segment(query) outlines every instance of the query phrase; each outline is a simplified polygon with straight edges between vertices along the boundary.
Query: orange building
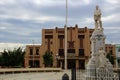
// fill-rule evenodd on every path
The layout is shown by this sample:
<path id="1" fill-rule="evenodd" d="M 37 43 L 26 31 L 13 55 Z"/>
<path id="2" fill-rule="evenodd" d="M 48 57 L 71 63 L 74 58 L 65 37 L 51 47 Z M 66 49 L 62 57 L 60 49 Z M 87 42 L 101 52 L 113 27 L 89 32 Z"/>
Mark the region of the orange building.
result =
<path id="1" fill-rule="evenodd" d="M 64 46 L 65 42 L 65 28 L 60 28 L 56 27 L 55 29 L 42 29 L 42 44 L 40 45 L 28 45 L 26 46 L 25 63 L 25 67 L 44 67 L 43 57 L 42 56 L 46 53 L 44 52 L 49 51 L 53 53 L 53 67 L 59 67 L 64 68 L 64 52 L 65 44 Z M 78 25 L 75 25 L 75 27 L 68 27 L 67 30 L 67 36 L 68 34 L 67 39 L 67 67 L 68 69 L 71 68 L 75 67 L 79 69 L 85 69 L 85 66 L 89 59 L 91 53 L 91 49 L 90 47 L 91 43 L 90 42 L 90 38 L 94 29 L 90 29 L 86 27 L 84 28 L 78 28 Z M 115 50 L 114 47 L 110 49 L 106 48 L 108 51 L 112 49 L 112 53 L 115 54 Z"/>
<path id="2" fill-rule="evenodd" d="M 25 63 L 25 67 L 40 67 L 40 63 L 42 58 L 40 56 L 40 52 L 41 46 L 39 45 L 27 45 L 26 48 L 25 58 L 25 62 L 23 63 Z"/>
<path id="3" fill-rule="evenodd" d="M 105 49 L 107 54 L 109 54 L 114 57 L 114 62 L 115 64 L 112 66 L 116 67 L 116 48 L 115 45 L 111 44 L 105 44 Z"/>

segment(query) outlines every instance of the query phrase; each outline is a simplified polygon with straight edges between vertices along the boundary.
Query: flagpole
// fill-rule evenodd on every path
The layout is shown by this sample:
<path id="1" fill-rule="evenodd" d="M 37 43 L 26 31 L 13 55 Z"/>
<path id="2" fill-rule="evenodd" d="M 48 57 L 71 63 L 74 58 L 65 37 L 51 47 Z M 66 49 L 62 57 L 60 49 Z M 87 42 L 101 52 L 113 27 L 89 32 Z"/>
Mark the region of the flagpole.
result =
<path id="1" fill-rule="evenodd" d="M 65 70 L 67 70 L 67 24 L 68 12 L 68 0 L 66 0 L 66 19 L 65 32 L 65 65 L 64 63 L 65 67 Z"/>

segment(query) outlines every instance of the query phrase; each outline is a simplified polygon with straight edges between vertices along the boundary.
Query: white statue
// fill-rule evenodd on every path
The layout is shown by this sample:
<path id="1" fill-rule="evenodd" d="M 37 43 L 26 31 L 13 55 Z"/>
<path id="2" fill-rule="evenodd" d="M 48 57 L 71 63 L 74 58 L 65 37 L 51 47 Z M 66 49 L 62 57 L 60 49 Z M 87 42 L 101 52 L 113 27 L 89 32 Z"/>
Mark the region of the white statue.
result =
<path id="1" fill-rule="evenodd" d="M 95 10 L 94 13 L 95 26 L 95 28 L 98 28 L 100 25 L 101 30 L 102 28 L 101 15 L 102 15 L 101 12 L 101 10 L 100 10 L 98 5 L 97 5 Z"/>
<path id="2" fill-rule="evenodd" d="M 102 49 L 104 48 L 100 48 L 98 56 L 99 62 L 99 67 L 105 67 L 106 63 L 106 55 L 104 54 L 106 54 L 104 50 Z"/>

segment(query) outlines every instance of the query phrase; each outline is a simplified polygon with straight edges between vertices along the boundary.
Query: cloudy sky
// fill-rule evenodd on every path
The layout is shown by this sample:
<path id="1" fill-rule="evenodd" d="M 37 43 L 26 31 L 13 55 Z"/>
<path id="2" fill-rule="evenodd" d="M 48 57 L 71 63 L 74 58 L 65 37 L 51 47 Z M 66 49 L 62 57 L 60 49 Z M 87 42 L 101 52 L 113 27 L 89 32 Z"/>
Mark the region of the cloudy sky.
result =
<path id="1" fill-rule="evenodd" d="M 33 39 L 36 44 L 41 44 L 41 30 L 44 28 L 48 28 L 63 27 L 65 24 L 65 10 L 66 0 L 0 0 L 0 48 L 11 46 L 13 47 L 17 44 L 31 44 Z M 95 8 L 96 5 L 99 5 L 100 8 L 102 13 L 102 21 L 104 29 L 104 32 L 106 36 L 106 42 L 108 43 L 112 42 L 113 43 L 120 43 L 120 17 L 120 0 L 68 0 L 68 26 L 73 26 L 76 24 L 77 24 L 82 28 L 86 26 L 89 28 L 94 28 L 94 22 L 93 15 Z"/>

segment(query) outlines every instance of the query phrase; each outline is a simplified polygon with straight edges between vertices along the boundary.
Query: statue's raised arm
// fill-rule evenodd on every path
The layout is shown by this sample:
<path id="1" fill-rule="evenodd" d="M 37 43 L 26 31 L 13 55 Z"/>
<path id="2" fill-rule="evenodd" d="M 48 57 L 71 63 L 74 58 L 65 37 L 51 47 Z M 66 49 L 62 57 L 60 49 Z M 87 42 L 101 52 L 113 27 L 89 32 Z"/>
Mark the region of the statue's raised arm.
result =
<path id="1" fill-rule="evenodd" d="M 99 26 L 102 30 L 102 28 L 101 15 L 101 10 L 100 10 L 98 5 L 97 5 L 95 10 L 94 13 L 94 18 L 95 24 L 95 28 L 99 28 Z"/>

